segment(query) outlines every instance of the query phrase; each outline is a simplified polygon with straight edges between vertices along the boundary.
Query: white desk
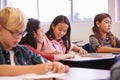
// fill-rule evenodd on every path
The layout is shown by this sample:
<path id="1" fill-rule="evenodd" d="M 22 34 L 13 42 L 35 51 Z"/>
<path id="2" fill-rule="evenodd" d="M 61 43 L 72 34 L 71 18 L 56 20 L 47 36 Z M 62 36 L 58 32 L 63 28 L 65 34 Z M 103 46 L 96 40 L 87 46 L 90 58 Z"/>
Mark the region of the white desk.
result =
<path id="1" fill-rule="evenodd" d="M 102 69 L 109 70 L 111 66 L 115 63 L 115 55 L 113 55 L 109 53 L 94 53 L 95 54 L 99 54 L 97 55 L 90 56 L 82 57 L 77 54 L 76 53 L 75 58 L 71 59 L 66 59 L 59 62 L 62 62 L 64 64 L 69 65 L 71 67 L 78 67 L 89 68 Z M 92 54 L 92 53 L 88 53 L 91 54 Z"/>
<path id="2" fill-rule="evenodd" d="M 0 80 L 24 80 L 18 77 L 10 77 L 8 76 L 4 77 L 0 76 Z"/>
<path id="3" fill-rule="evenodd" d="M 115 58 L 115 55 L 112 55 L 112 53 L 89 53 L 89 55 L 83 56 L 79 56 L 76 52 L 75 58 L 67 59 L 63 60 L 66 61 L 84 61 L 93 60 L 106 59 L 111 59 Z"/>
<path id="4" fill-rule="evenodd" d="M 39 80 L 37 79 L 42 80 L 43 80 L 43 76 L 44 76 L 45 79 L 45 76 L 47 77 L 46 78 L 57 77 L 57 79 L 62 80 L 92 80 L 105 79 L 109 77 L 110 75 L 110 71 L 106 70 L 95 69 L 81 68 L 70 68 L 70 71 L 68 73 L 64 74 L 59 74 L 61 75 L 56 74 L 52 74 L 54 75 L 50 74 L 51 76 L 41 75 L 32 75 L 32 77 L 29 75 L 25 75 L 21 77 L 20 76 L 18 77 L 19 76 L 15 77 L 0 77 L 0 80 L 32 80 L 36 79 Z"/>
<path id="5" fill-rule="evenodd" d="M 107 79 L 110 75 L 110 71 L 108 70 L 92 69 L 86 68 L 71 68 L 66 77 L 63 78 L 63 80 L 94 80 Z"/>

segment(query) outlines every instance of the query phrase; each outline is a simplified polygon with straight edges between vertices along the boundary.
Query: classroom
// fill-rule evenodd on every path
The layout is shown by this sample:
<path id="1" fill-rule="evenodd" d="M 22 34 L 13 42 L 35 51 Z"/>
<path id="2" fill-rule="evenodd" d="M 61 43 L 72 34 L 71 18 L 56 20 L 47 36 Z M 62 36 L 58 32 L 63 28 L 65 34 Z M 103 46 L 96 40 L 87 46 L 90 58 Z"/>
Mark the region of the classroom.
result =
<path id="1" fill-rule="evenodd" d="M 71 21 L 72 28 L 71 31 L 72 29 L 71 33 L 71 37 L 72 41 L 83 41 L 83 43 L 87 43 L 89 42 L 89 38 L 88 40 L 90 33 L 91 35 L 91 28 L 93 25 L 93 19 L 92 21 L 86 22 L 79 22 L 79 21 L 77 22 Z M 118 17 L 119 17 L 120 10 L 118 10 L 119 8 L 119 2 L 120 4 L 119 0 L 106 0 L 108 3 L 108 13 L 111 15 L 112 19 L 112 29 L 111 29 L 114 34 L 119 38 L 120 36 L 119 28 L 120 22 Z M 22 4 L 22 6 L 23 6 L 27 7 L 25 9 L 29 12 L 32 10 L 33 10 L 36 11 L 36 9 L 34 10 L 34 8 L 32 9 L 32 7 L 30 5 L 26 5 L 27 3 L 27 1 L 22 1 L 25 3 L 22 3 L 21 1 L 20 0 L 21 4 L 19 2 L 19 5 L 18 4 L 17 2 L 15 5 L 16 6 L 20 7 L 18 6 L 21 5 Z M 49 27 L 49 23 L 43 23 L 45 31 L 47 31 Z M 3 0 L 0 0 L 1 6 L 0 6 L 1 8 L 7 4 L 3 2 L 5 1 Z M 37 16 L 33 16 L 36 12 L 28 15 L 31 17 L 35 17 Z M 31 0 L 32 5 L 33 4 L 35 4 L 35 2 L 34 0 Z M 27 9 L 29 6 L 31 9 Z M 13 0 L 9 0 L 7 1 L 11 1 Z M 103 0 L 103 4 L 104 2 L 104 0 Z M 84 36 L 82 35 L 83 33 L 84 35 Z M 34 1 L 34 3 L 32 2 L 33 1 Z M 49 15 L 51 15 L 50 13 Z M 6 1 L 8 0 L 5 0 Z M 14 0 L 13 1 L 14 3 Z"/>
<path id="2" fill-rule="evenodd" d="M 69 19 L 71 26 L 71 30 L 70 39 L 77 47 L 84 48 L 84 45 L 88 43 L 89 43 L 89 37 L 92 33 L 93 35 L 92 28 L 94 24 L 94 17 L 99 13 L 107 13 L 111 16 L 112 22 L 110 23 L 111 25 L 111 31 L 119 40 L 120 38 L 120 0 L 101 0 L 99 1 L 93 0 L 93 5 L 90 1 L 86 0 L 82 1 L 83 0 L 48 0 L 48 3 L 47 0 L 29 0 L 29 3 L 27 0 L 21 1 L 23 0 L 0 0 L 0 10 L 4 9 L 6 7 L 13 7 L 21 9 L 25 15 L 27 19 L 30 18 L 34 18 L 40 20 L 40 25 L 41 23 L 44 29 L 44 32 L 47 32 L 49 29 L 51 21 L 58 15 L 65 15 Z M 111 80 L 111 71 L 114 70 L 110 68 L 113 67 L 113 68 L 116 67 L 116 64 L 114 67 L 112 66 L 116 63 L 119 62 L 120 58 L 119 51 L 118 52 L 117 50 L 112 52 L 116 53 L 118 54 L 114 54 L 111 52 L 104 52 L 99 53 L 99 51 L 86 56 L 80 56 L 77 54 L 75 54 L 74 58 L 70 58 L 58 61 L 59 62 L 70 67 L 68 73 L 63 73 L 61 74 L 57 73 L 53 73 L 49 72 L 45 74 L 39 75 L 35 74 L 31 74 L 12 76 L 1 76 L 0 74 L 0 80 L 9 80 L 7 79 L 16 80 L 36 80 L 34 79 L 46 80 L 71 80 Z M 4 29 L 12 34 L 15 34 L 12 31 L 6 28 L 2 28 Z M 18 35 L 16 36 L 23 36 L 24 32 L 18 32 Z M 93 6 L 96 6 L 96 9 L 93 7 L 94 10 L 90 9 Z M 81 8 L 81 6 L 83 6 L 86 8 Z M 0 31 L 1 29 L 1 22 L 0 24 Z M 2 40 L 0 38 L 0 44 Z M 56 46 L 52 46 L 55 48 L 56 48 Z M 116 79 L 114 78 L 114 80 L 118 80 Z M 87 5 L 90 4 L 91 3 L 91 5 Z M 2 69 L 1 66 L 0 69 Z M 80 74 L 81 76 L 81 77 L 79 76 Z M 80 52 L 79 50 L 78 53 Z M 82 73 L 84 72 L 85 74 Z M 98 10 L 97 8 L 98 6 Z M 96 54 L 97 52 L 97 56 Z M 92 54 L 92 58 L 91 56 Z M 0 72 L 1 74 L 1 70 Z"/>

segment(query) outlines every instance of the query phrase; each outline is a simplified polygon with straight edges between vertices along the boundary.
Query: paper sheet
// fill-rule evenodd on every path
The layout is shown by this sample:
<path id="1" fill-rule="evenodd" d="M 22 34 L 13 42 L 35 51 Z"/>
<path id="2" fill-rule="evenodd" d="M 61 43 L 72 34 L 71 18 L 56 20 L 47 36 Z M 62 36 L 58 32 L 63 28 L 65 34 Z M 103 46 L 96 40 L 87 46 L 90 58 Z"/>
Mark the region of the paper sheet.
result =
<path id="1" fill-rule="evenodd" d="M 67 75 L 67 73 L 53 73 L 49 72 L 49 73 L 43 75 L 31 74 L 27 74 L 16 76 L 25 80 L 29 80 L 30 78 L 30 80 L 35 79 L 39 79 L 52 78 L 58 78 L 63 77 Z"/>

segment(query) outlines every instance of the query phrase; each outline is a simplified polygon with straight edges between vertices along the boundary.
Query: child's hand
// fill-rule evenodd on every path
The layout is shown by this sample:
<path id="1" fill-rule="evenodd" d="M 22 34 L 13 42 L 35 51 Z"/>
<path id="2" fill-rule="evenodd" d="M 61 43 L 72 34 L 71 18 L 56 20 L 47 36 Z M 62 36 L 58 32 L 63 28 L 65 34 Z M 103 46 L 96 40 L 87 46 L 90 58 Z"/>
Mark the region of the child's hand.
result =
<path id="1" fill-rule="evenodd" d="M 51 62 L 46 62 L 46 64 L 45 62 L 46 66 L 45 69 L 46 67 L 46 72 L 52 71 L 53 65 L 53 63 Z"/>
<path id="2" fill-rule="evenodd" d="M 80 47 L 79 54 L 82 55 L 86 55 L 88 52 L 85 50 L 81 48 Z"/>
<path id="3" fill-rule="evenodd" d="M 64 73 L 69 71 L 69 66 L 63 64 L 59 62 L 53 62 L 53 70 L 51 70 L 55 73 Z"/>
<path id="4" fill-rule="evenodd" d="M 67 54 L 68 58 L 74 58 L 75 57 L 75 53 L 73 51 L 69 51 Z"/>
<path id="5" fill-rule="evenodd" d="M 36 70 L 33 70 L 34 72 L 32 73 L 40 74 L 44 74 L 48 72 L 52 71 L 53 67 L 53 63 L 51 62 L 45 62 L 47 63 L 39 64 L 35 65 L 35 68 L 33 68 L 34 69 Z M 32 70 L 32 69 L 31 67 L 31 72 Z"/>

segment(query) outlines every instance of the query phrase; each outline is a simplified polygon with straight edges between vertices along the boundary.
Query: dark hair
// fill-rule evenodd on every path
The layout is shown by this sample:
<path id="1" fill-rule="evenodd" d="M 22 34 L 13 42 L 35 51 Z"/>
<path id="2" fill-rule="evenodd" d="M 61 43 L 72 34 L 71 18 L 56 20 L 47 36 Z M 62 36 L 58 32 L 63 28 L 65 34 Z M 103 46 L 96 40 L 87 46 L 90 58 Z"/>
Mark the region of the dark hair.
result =
<path id="1" fill-rule="evenodd" d="M 29 18 L 28 21 L 26 30 L 27 34 L 26 36 L 21 39 L 20 44 L 27 44 L 35 48 L 36 50 L 37 46 L 37 42 L 35 38 L 34 37 L 34 33 L 32 32 L 37 32 L 38 28 L 39 30 L 40 21 L 36 19 L 32 18 Z"/>
<path id="2" fill-rule="evenodd" d="M 97 14 L 94 19 L 94 25 L 92 29 L 93 33 L 94 31 L 95 36 L 98 40 L 101 46 L 102 44 L 103 46 L 102 40 L 101 42 L 102 35 L 100 34 L 98 26 L 96 24 L 97 20 L 98 22 L 102 22 L 102 20 L 108 17 L 111 19 L 111 16 L 107 13 L 99 13 L 101 14 Z M 110 40 L 110 42 L 113 48 L 114 46 L 115 48 L 116 44 L 114 35 L 110 32 L 106 34 L 108 35 L 107 36 Z"/>
<path id="3" fill-rule="evenodd" d="M 62 37 L 62 39 L 66 48 L 66 52 L 65 52 L 66 54 L 69 50 L 71 45 L 70 36 L 71 30 L 71 26 L 69 21 L 67 17 L 63 15 L 60 15 L 56 17 L 55 18 L 50 25 L 50 27 L 48 31 L 46 32 L 46 36 L 47 36 L 49 40 L 51 40 L 55 39 L 55 36 L 53 32 L 52 25 L 56 26 L 58 24 L 63 22 L 68 25 L 68 29 L 66 34 Z"/>

